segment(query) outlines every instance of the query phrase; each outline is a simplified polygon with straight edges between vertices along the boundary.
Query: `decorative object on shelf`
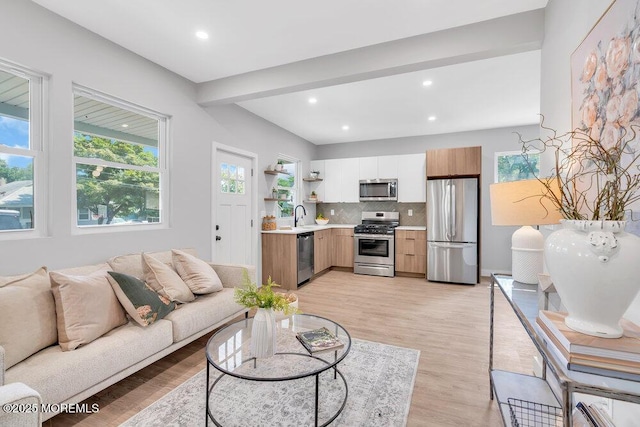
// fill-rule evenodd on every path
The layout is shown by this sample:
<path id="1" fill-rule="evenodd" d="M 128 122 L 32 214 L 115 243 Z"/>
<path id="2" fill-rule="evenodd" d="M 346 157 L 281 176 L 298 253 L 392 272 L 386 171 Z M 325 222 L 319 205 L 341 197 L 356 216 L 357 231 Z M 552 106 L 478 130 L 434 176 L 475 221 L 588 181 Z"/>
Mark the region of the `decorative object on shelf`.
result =
<path id="1" fill-rule="evenodd" d="M 329 219 L 326 218 L 322 213 L 318 213 L 315 220 L 316 224 L 321 225 L 325 225 L 329 223 Z"/>
<path id="2" fill-rule="evenodd" d="M 277 164 L 275 166 L 275 170 L 278 171 L 283 171 L 284 166 L 282 161 L 280 159 Z"/>
<path id="3" fill-rule="evenodd" d="M 319 178 L 320 172 L 318 171 L 310 171 L 309 173 L 309 177 L 314 180 Z"/>
<path id="4" fill-rule="evenodd" d="M 287 200 L 288 196 L 286 193 L 282 193 L 279 198 L 282 200 Z"/>
<path id="5" fill-rule="evenodd" d="M 268 215 L 262 218 L 262 230 L 266 231 L 270 231 L 278 229 L 277 228 L 276 220 L 275 216 Z"/>
<path id="6" fill-rule="evenodd" d="M 309 197 L 309 200 L 312 201 L 317 201 L 317 195 L 315 191 L 312 191 Z"/>
<path id="7" fill-rule="evenodd" d="M 557 192 L 557 187 L 554 182 L 550 182 L 547 187 L 540 181 L 536 179 L 524 180 L 491 184 L 490 191 L 492 224 L 502 226 L 523 226 L 512 234 L 512 277 L 521 283 L 538 284 L 538 275 L 543 272 L 544 262 L 543 254 L 544 248 L 544 239 L 542 234 L 531 226 L 535 225 L 556 224 L 560 221 L 561 215 L 551 202 L 543 196 L 549 188 Z"/>
<path id="8" fill-rule="evenodd" d="M 277 191 L 275 187 L 272 188 L 271 197 L 275 199 L 275 198 L 279 198 L 278 197 Z"/>
<path id="9" fill-rule="evenodd" d="M 243 280 L 243 286 L 235 289 L 234 294 L 234 298 L 237 303 L 248 308 L 258 308 L 253 320 L 251 339 L 251 354 L 257 358 L 269 357 L 276 353 L 276 310 L 286 315 L 297 313 L 297 307 L 292 306 L 285 294 L 273 292 L 272 287 L 279 287 L 279 285 L 272 281 L 270 276 L 267 283 L 258 288 L 256 284 L 251 282 L 245 269 Z"/>

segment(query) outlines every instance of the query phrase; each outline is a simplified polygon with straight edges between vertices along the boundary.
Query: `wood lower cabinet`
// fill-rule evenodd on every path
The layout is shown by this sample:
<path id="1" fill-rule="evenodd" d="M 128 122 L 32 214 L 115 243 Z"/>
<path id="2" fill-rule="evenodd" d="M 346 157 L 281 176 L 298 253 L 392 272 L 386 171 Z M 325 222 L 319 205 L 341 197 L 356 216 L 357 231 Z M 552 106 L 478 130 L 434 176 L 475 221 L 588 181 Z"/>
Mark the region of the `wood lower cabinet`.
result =
<path id="1" fill-rule="evenodd" d="M 333 246 L 332 241 L 332 229 L 327 229 L 323 230 L 314 231 L 314 274 L 319 273 L 331 267 L 332 263 L 332 255 L 331 255 Z"/>
<path id="2" fill-rule="evenodd" d="M 354 264 L 354 245 L 353 228 L 333 228 L 332 231 L 333 244 L 332 255 L 332 260 L 331 262 L 333 266 L 342 267 L 353 268 Z"/>
<path id="3" fill-rule="evenodd" d="M 395 268 L 396 272 L 400 272 L 422 274 L 426 274 L 426 249 L 427 245 L 426 238 L 426 231 L 420 230 L 395 230 Z"/>
<path id="4" fill-rule="evenodd" d="M 265 284 L 269 276 L 275 282 L 285 289 L 292 290 L 297 289 L 297 234 L 262 233 L 262 280 Z"/>

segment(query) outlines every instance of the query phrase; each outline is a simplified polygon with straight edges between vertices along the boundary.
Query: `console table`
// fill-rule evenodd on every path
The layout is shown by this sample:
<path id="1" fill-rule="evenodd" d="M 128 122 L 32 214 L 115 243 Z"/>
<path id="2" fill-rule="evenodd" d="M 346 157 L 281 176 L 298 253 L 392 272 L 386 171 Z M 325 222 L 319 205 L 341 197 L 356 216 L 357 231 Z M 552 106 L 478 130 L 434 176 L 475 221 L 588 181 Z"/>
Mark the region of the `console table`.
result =
<path id="1" fill-rule="evenodd" d="M 490 319 L 489 362 L 490 398 L 498 402 L 505 425 L 512 425 L 512 413 L 509 407 L 509 399 L 535 403 L 537 408 L 556 407 L 565 427 L 572 426 L 571 412 L 575 407 L 573 393 L 581 393 L 631 402 L 640 403 L 640 382 L 626 380 L 572 371 L 565 368 L 548 348 L 534 327 L 539 308 L 538 286 L 520 283 L 506 275 L 492 274 L 490 290 Z M 493 368 L 494 307 L 496 287 L 502 292 L 533 343 L 542 357 L 542 378 Z M 530 409 L 530 413 L 537 409 Z M 549 309 L 546 305 L 543 309 Z"/>

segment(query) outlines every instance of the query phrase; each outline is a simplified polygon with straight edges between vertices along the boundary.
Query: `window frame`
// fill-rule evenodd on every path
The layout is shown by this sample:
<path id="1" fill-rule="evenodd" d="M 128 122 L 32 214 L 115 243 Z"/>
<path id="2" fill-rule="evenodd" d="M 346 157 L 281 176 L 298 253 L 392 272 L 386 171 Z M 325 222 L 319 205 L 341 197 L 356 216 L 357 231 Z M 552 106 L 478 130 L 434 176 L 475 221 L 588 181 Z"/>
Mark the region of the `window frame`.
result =
<path id="1" fill-rule="evenodd" d="M 295 169 L 295 173 L 293 174 L 294 180 L 293 185 L 290 187 L 293 191 L 293 196 L 291 199 L 291 203 L 293 206 L 293 211 L 291 216 L 282 216 L 281 201 L 275 201 L 275 205 L 276 220 L 278 224 L 285 223 L 292 221 L 295 214 L 295 208 L 300 202 L 300 196 L 302 193 L 300 173 L 301 167 L 301 161 L 297 158 L 283 154 L 278 154 L 276 162 L 283 161 L 294 165 Z M 276 178 L 276 182 L 275 187 L 278 192 L 279 187 L 277 184 L 278 175 Z"/>
<path id="2" fill-rule="evenodd" d="M 0 71 L 20 77 L 29 81 L 29 149 L 16 148 L 0 145 L 0 153 L 4 154 L 31 157 L 33 161 L 33 221 L 36 225 L 28 229 L 2 230 L 0 234 L 0 241 L 45 237 L 48 232 L 49 219 L 47 214 L 49 188 L 47 187 L 48 165 L 47 157 L 48 135 L 45 131 L 48 127 L 48 89 L 49 75 L 0 58 Z"/>
<path id="3" fill-rule="evenodd" d="M 94 158 L 80 157 L 73 155 L 71 168 L 72 180 L 72 214 L 70 219 L 72 228 L 72 234 L 89 234 L 127 232 L 133 230 L 165 229 L 170 227 L 170 197 L 169 190 L 170 186 L 169 145 L 171 116 L 147 108 L 81 85 L 73 83 L 72 88 L 72 97 L 80 96 L 107 104 L 124 110 L 148 117 L 158 121 L 158 138 L 157 143 L 158 163 L 156 167 L 142 166 L 113 162 Z M 138 223 L 119 223 L 106 226 L 98 224 L 78 225 L 78 218 L 79 212 L 77 202 L 77 164 L 99 166 L 150 172 L 155 172 L 159 174 L 159 204 L 162 220 L 158 222 Z M 75 116 L 75 105 L 73 105 L 72 124 L 70 143 L 72 155 L 74 151 L 73 142 L 76 130 L 73 120 Z"/>

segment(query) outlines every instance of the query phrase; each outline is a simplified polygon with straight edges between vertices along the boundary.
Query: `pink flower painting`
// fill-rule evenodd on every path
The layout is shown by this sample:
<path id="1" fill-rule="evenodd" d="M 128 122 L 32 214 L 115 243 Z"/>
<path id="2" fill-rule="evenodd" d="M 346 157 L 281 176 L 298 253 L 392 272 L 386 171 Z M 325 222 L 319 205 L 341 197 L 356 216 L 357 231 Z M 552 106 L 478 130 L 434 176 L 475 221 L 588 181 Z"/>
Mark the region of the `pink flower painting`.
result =
<path id="1" fill-rule="evenodd" d="M 640 130 L 640 109 L 638 103 L 640 88 L 640 0 L 616 0 L 606 12 L 571 57 L 572 79 L 573 127 L 584 131 L 595 138 L 599 138 L 605 147 L 612 148 L 622 139 L 632 138 L 633 130 Z M 637 140 L 630 146 L 638 148 Z M 640 134 L 635 138 L 640 141 Z"/>

